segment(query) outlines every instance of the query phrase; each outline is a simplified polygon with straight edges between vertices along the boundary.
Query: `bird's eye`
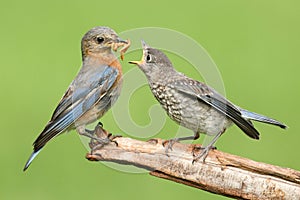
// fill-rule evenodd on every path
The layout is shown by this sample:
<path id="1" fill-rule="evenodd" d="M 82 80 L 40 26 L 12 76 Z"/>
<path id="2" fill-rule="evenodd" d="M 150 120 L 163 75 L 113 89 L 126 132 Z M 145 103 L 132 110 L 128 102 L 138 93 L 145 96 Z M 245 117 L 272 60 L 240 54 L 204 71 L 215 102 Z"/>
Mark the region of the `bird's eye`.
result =
<path id="1" fill-rule="evenodd" d="M 146 61 L 149 62 L 153 59 L 152 58 L 150 54 L 149 53 L 146 57 Z"/>
<path id="2" fill-rule="evenodd" d="M 104 38 L 100 36 L 101 37 L 97 37 L 96 39 L 98 44 L 101 44 L 104 40 Z"/>

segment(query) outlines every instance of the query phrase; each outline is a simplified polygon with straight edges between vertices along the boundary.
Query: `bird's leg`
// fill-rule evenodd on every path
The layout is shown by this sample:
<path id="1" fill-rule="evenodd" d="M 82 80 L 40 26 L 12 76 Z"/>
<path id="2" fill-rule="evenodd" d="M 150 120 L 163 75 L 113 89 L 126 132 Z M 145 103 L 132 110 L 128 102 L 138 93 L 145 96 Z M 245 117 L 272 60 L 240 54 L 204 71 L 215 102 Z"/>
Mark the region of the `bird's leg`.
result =
<path id="1" fill-rule="evenodd" d="M 213 149 L 217 149 L 216 148 L 214 145 L 218 139 L 224 132 L 226 130 L 222 130 L 224 131 L 221 131 L 217 134 L 216 134 L 210 143 L 205 147 L 200 147 L 200 148 L 195 146 L 193 150 L 193 154 L 194 158 L 193 159 L 193 163 L 197 161 L 201 158 L 202 158 L 202 162 L 205 162 L 206 157 L 208 156 L 209 150 Z M 201 151 L 199 155 L 195 155 L 195 151 L 199 150 L 200 149 Z"/>
<path id="2" fill-rule="evenodd" d="M 165 148 L 166 146 L 166 150 L 165 151 L 167 155 L 168 153 L 169 152 L 167 151 L 172 150 L 173 145 L 177 142 L 181 141 L 190 140 L 195 140 L 199 138 L 200 136 L 200 135 L 197 131 L 194 136 L 189 136 L 185 137 L 175 138 L 167 140 L 162 143 Z"/>
<path id="3" fill-rule="evenodd" d="M 94 136 L 96 131 L 97 126 L 99 126 L 103 128 L 103 123 L 99 121 L 97 125 L 95 126 L 94 130 L 85 129 L 85 133 L 86 132 L 92 136 Z"/>

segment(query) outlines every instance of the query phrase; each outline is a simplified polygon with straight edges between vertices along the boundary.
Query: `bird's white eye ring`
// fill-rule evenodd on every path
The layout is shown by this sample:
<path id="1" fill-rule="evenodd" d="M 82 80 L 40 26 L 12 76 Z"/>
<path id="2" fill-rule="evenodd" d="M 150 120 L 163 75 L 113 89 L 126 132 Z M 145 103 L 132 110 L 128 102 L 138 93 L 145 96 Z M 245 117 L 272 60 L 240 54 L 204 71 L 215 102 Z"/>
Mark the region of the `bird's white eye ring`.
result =
<path id="1" fill-rule="evenodd" d="M 146 61 L 149 62 L 153 59 L 152 58 L 150 54 L 149 53 L 146 57 Z"/>

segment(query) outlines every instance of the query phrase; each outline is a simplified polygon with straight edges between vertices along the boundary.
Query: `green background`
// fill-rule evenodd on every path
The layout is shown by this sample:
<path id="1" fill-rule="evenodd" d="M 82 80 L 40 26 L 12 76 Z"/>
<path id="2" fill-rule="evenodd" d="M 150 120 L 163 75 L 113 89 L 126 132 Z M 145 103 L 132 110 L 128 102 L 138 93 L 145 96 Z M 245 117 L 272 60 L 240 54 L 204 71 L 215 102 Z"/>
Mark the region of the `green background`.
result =
<path id="1" fill-rule="evenodd" d="M 134 28 L 154 26 L 173 29 L 192 37 L 206 49 L 218 66 L 225 85 L 227 97 L 233 102 L 245 108 L 279 119 L 288 125 L 289 129 L 285 131 L 275 127 L 257 123 L 255 124 L 261 133 L 261 141 L 249 140 L 238 128 L 232 127 L 222 136 L 217 145 L 220 150 L 259 161 L 300 170 L 299 147 L 300 136 L 299 119 L 299 85 L 300 9 L 299 1 L 286 0 L 250 1 L 228 0 L 164 2 L 156 0 L 148 1 L 59 1 L 55 0 L 49 1 L 1 1 L 0 12 L 1 31 L 0 44 L 1 65 L 0 69 L 1 79 L 1 141 L 0 199 L 142 199 L 181 199 L 185 198 L 210 199 L 227 199 L 210 193 L 156 178 L 146 174 L 133 174 L 116 171 L 102 164 L 88 162 L 84 157 L 87 151 L 83 146 L 77 134 L 73 131 L 57 138 L 45 148 L 25 174 L 22 169 L 32 149 L 31 145 L 50 117 L 59 100 L 81 65 L 80 41 L 83 34 L 92 27 L 100 25 L 110 26 L 118 32 Z M 135 108 L 130 105 L 133 117 L 140 124 L 149 124 L 149 117 L 142 103 L 149 105 L 156 103 L 148 88 L 143 87 L 144 92 L 137 93 L 132 101 L 137 104 Z M 121 133 L 110 112 L 101 120 L 112 133 Z M 141 52 L 126 57 L 123 63 L 124 73 L 134 67 L 126 63 L 130 59 L 140 59 Z M 162 133 L 171 133 L 177 130 L 177 125 L 169 119 Z M 166 134 L 159 134 L 155 137 L 171 138 Z M 191 76 L 200 80 L 198 76 L 185 72 Z M 181 72 L 180 63 L 176 64 Z"/>

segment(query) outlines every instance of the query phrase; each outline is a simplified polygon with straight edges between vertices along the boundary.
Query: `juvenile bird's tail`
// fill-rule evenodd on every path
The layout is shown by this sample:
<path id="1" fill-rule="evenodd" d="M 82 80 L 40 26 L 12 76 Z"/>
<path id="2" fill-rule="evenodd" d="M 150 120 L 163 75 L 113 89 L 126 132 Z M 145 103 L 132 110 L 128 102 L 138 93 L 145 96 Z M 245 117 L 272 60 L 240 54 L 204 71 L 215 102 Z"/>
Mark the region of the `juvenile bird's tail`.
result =
<path id="1" fill-rule="evenodd" d="M 25 171 L 29 166 L 34 159 L 39 153 L 41 150 L 40 148 L 38 151 L 33 151 L 33 152 L 26 163 L 24 168 L 23 171 Z"/>
<path id="2" fill-rule="evenodd" d="M 264 116 L 263 115 L 252 112 L 245 110 L 242 109 L 241 112 L 243 117 L 248 119 L 270 124 L 278 126 L 284 129 L 288 128 L 287 127 L 286 125 L 278 121 L 268 117 Z"/>

